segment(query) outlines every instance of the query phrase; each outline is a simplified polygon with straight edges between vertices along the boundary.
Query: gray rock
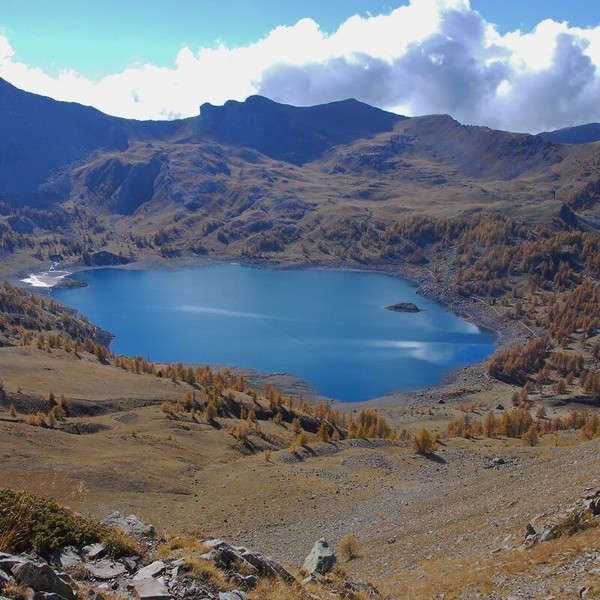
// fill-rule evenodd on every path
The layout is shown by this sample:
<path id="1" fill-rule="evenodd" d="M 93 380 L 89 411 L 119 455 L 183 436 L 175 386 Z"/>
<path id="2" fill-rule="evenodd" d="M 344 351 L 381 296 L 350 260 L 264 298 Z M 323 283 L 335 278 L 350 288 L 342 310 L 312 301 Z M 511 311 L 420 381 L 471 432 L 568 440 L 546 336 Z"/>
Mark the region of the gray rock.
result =
<path id="1" fill-rule="evenodd" d="M 316 572 L 322 574 L 329 572 L 333 568 L 337 561 L 337 559 L 330 547 L 328 541 L 324 538 L 322 538 L 316 542 L 308 556 L 305 559 L 303 567 L 304 571 L 311 574 Z"/>
<path id="2" fill-rule="evenodd" d="M 587 500 L 586 507 L 590 512 L 593 516 L 599 516 L 600 514 L 600 498 L 591 498 Z"/>
<path id="3" fill-rule="evenodd" d="M 64 597 L 56 593 L 50 592 L 35 592 L 33 596 L 33 600 L 66 600 Z"/>
<path id="4" fill-rule="evenodd" d="M 51 557 L 51 562 L 65 569 L 79 565 L 82 561 L 82 557 L 80 549 L 74 546 L 66 546 L 68 547 L 61 548 L 54 552 Z"/>
<path id="5" fill-rule="evenodd" d="M 379 591 L 371 584 L 367 582 L 347 580 L 346 587 L 351 590 L 357 592 L 361 593 L 365 595 L 370 598 L 380 598 Z"/>
<path id="6" fill-rule="evenodd" d="M 140 559 L 139 557 L 125 557 L 119 560 L 125 567 L 130 574 L 136 571 L 139 563 Z"/>
<path id="7" fill-rule="evenodd" d="M 538 534 L 537 533 L 535 529 L 531 524 L 532 523 L 528 523 L 526 526 L 526 537 L 534 536 Z"/>
<path id="8" fill-rule="evenodd" d="M 539 536 L 539 542 L 543 542 L 555 539 L 559 536 L 559 532 L 553 527 L 546 526 L 544 528 Z"/>
<path id="9" fill-rule="evenodd" d="M 126 569 L 123 564 L 106 559 L 103 559 L 97 562 L 93 563 L 86 562 L 85 566 L 95 579 L 106 581 L 120 576 L 126 574 Z"/>
<path id="10" fill-rule="evenodd" d="M 241 591 L 235 590 L 231 592 L 219 592 L 218 600 L 246 600 L 247 597 L 245 593 Z"/>
<path id="11" fill-rule="evenodd" d="M 36 563 L 31 561 L 27 561 L 13 566 L 12 573 L 16 580 L 37 592 L 54 592 L 62 596 L 67 600 L 75 600 L 75 593 L 68 583 L 58 576 L 49 565 Z"/>
<path id="12" fill-rule="evenodd" d="M 142 537 L 151 539 L 154 538 L 155 533 L 155 529 L 153 525 L 143 523 L 136 515 L 130 515 L 124 518 L 119 512 L 115 512 L 103 519 L 103 523 L 111 527 L 114 527 L 122 530 L 127 533 Z"/>
<path id="13" fill-rule="evenodd" d="M 288 584 L 295 583 L 295 577 L 277 562 L 271 559 L 250 551 L 243 547 L 240 554 L 241 558 L 256 568 L 260 575 L 270 577 L 279 577 Z"/>
<path id="14" fill-rule="evenodd" d="M 137 572 L 133 578 L 134 581 L 155 578 L 163 574 L 165 570 L 165 565 L 163 561 L 158 560 L 144 567 Z"/>
<path id="15" fill-rule="evenodd" d="M 164 582 L 159 579 L 151 578 L 152 579 L 147 579 L 135 581 L 128 585 L 128 589 L 134 592 L 134 593 L 139 600 L 167 600 L 172 597 Z"/>
<path id="16" fill-rule="evenodd" d="M 212 560 L 218 567 L 226 571 L 235 571 L 236 568 L 243 570 L 243 575 L 256 574 L 265 577 L 278 577 L 290 584 L 295 582 L 294 576 L 277 562 L 269 558 L 251 551 L 247 548 L 243 547 L 236 547 L 232 546 L 220 539 L 215 539 L 204 543 L 212 549 L 201 557 L 208 560 Z M 249 584 L 250 580 L 245 581 Z"/>
<path id="17" fill-rule="evenodd" d="M 4 553 L 0 553 L 0 569 L 1 569 L 8 573 L 12 571 L 12 569 L 15 565 L 24 563 L 27 559 L 23 557 L 16 556 Z"/>
<path id="18" fill-rule="evenodd" d="M 97 543 L 84 547 L 84 552 L 90 560 L 96 560 L 102 558 L 107 554 L 107 550 L 105 545 L 101 543 Z"/>
<path id="19" fill-rule="evenodd" d="M 2 589 L 4 585 L 10 581 L 10 578 L 8 574 L 4 571 L 0 569 L 0 589 Z"/>
<path id="20" fill-rule="evenodd" d="M 235 572 L 230 575 L 229 579 L 231 583 L 235 585 L 240 587 L 245 590 L 251 590 L 255 588 L 258 584 L 260 580 L 257 575 L 245 575 L 241 573 Z"/>

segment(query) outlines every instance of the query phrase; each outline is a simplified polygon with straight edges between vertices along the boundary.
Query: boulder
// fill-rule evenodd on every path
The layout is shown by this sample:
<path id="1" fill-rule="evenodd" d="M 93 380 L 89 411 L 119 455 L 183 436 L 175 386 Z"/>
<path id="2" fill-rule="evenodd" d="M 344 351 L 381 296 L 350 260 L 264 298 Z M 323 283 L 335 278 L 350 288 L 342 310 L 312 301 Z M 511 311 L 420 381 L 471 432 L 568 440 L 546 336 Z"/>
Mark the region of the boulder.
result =
<path id="1" fill-rule="evenodd" d="M 141 600 L 168 600 L 172 596 L 162 580 L 154 578 L 141 580 L 135 581 L 128 585 L 128 589 L 134 592 L 135 596 Z"/>
<path id="2" fill-rule="evenodd" d="M 141 560 L 140 557 L 130 556 L 132 557 L 127 557 L 121 558 L 119 562 L 123 564 L 129 573 L 134 573 L 137 569 L 139 561 Z"/>
<path id="3" fill-rule="evenodd" d="M 53 592 L 58 594 L 68 600 L 75 600 L 75 593 L 68 583 L 59 577 L 48 564 L 35 563 L 31 561 L 27 561 L 16 565 L 12 568 L 12 574 L 18 582 L 23 584 L 37 592 Z"/>
<path id="4" fill-rule="evenodd" d="M 82 562 L 82 558 L 80 549 L 74 546 L 68 546 L 59 549 L 52 554 L 51 558 L 51 562 L 65 569 L 78 565 Z"/>
<path id="5" fill-rule="evenodd" d="M 277 562 L 269 558 L 256 553 L 252 552 L 246 548 L 242 548 L 240 554 L 241 558 L 255 567 L 261 576 L 279 577 L 288 584 L 295 583 L 295 577 Z"/>
<path id="6" fill-rule="evenodd" d="M 244 575 L 251 575 L 255 574 L 265 577 L 278 577 L 289 584 L 295 582 L 295 577 L 277 562 L 252 551 L 244 547 L 235 547 L 219 539 L 206 541 L 206 545 L 212 548 L 202 557 L 208 560 L 212 560 L 218 567 L 226 571 L 233 570 L 234 566 L 238 568 L 243 567 Z M 250 582 L 246 580 L 246 585 Z"/>
<path id="7" fill-rule="evenodd" d="M 111 527 L 120 529 L 126 533 L 135 535 L 140 537 L 152 539 L 155 534 L 155 529 L 153 525 L 143 523 L 137 516 L 131 515 L 124 517 L 118 512 L 114 512 L 103 519 L 103 523 Z"/>
<path id="8" fill-rule="evenodd" d="M 21 556 L 16 556 L 0 552 L 0 569 L 6 571 L 4 572 L 10 573 L 15 565 L 20 564 L 26 562 L 27 559 Z"/>
<path id="9" fill-rule="evenodd" d="M 106 581 L 106 580 L 110 580 L 125 574 L 126 572 L 126 568 L 123 564 L 106 559 L 103 559 L 94 563 L 85 563 L 85 566 L 95 579 Z"/>
<path id="10" fill-rule="evenodd" d="M 101 543 L 96 543 L 91 545 L 84 547 L 84 551 L 87 557 L 91 560 L 96 560 L 102 558 L 107 554 L 107 550 L 105 545 Z"/>
<path id="11" fill-rule="evenodd" d="M 63 596 L 53 592 L 35 592 L 33 595 L 33 600 L 66 600 Z"/>
<path id="12" fill-rule="evenodd" d="M 158 560 L 142 568 L 137 572 L 133 578 L 134 581 L 155 578 L 163 574 L 165 570 L 165 565 L 163 561 Z"/>
<path id="13" fill-rule="evenodd" d="M 328 542 L 325 538 L 321 538 L 314 545 L 311 551 L 304 561 L 303 570 L 309 574 L 317 573 L 324 574 L 328 572 L 333 568 L 337 561 L 337 559 L 334 553 L 331 549 Z"/>

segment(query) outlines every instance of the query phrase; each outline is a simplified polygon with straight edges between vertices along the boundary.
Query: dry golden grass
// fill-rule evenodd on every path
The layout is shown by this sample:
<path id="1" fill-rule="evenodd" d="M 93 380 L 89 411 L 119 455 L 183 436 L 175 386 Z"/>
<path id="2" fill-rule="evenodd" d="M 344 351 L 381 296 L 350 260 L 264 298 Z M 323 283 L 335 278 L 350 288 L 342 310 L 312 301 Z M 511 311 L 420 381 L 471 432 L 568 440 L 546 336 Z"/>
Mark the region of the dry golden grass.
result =
<path id="1" fill-rule="evenodd" d="M 299 586 L 292 586 L 280 581 L 262 580 L 256 588 L 250 592 L 248 596 L 249 600 L 310 600 L 309 594 Z"/>
<path id="2" fill-rule="evenodd" d="M 327 598 L 331 600 L 371 600 L 367 594 L 360 592 L 352 591 L 347 588 L 345 576 L 338 576 L 334 573 L 328 575 L 322 585 L 312 582 L 302 587 L 298 585 L 289 585 L 280 581 L 262 580 L 256 588 L 248 593 L 248 600 L 314 600 L 317 598 Z"/>
<path id="3" fill-rule="evenodd" d="M 514 549 L 503 551 L 487 557 L 479 556 L 475 557 L 469 556 L 461 560 L 432 559 L 423 561 L 417 570 L 400 572 L 393 577 L 395 581 L 382 584 L 381 591 L 395 597 L 422 600 L 429 600 L 436 597 L 461 598 L 468 592 L 474 594 L 488 594 L 497 588 L 499 576 L 513 582 L 533 580 L 543 578 L 554 588 L 558 589 L 563 584 L 571 584 L 568 573 L 562 572 L 560 568 L 585 552 L 595 551 L 600 543 L 600 532 L 597 528 L 582 532 L 571 537 L 565 537 L 538 544 L 526 550 Z M 536 568 L 542 565 L 546 567 L 543 576 Z"/>
<path id="4" fill-rule="evenodd" d="M 31 500 L 27 495 L 23 494 L 16 503 L 13 510 L 2 519 L 2 526 L 0 529 L 0 551 L 11 551 L 16 548 L 22 539 L 26 532 L 30 529 L 33 517 L 32 513 Z"/>
<path id="5" fill-rule="evenodd" d="M 9 582 L 1 589 L 2 595 L 13 600 L 28 600 L 29 596 L 28 589 L 24 584 L 20 584 L 16 582 L 13 581 Z"/>
<path id="6" fill-rule="evenodd" d="M 340 540 L 338 548 L 340 557 L 345 561 L 350 561 L 358 556 L 359 548 L 359 543 L 357 537 L 352 533 L 348 533 Z"/>

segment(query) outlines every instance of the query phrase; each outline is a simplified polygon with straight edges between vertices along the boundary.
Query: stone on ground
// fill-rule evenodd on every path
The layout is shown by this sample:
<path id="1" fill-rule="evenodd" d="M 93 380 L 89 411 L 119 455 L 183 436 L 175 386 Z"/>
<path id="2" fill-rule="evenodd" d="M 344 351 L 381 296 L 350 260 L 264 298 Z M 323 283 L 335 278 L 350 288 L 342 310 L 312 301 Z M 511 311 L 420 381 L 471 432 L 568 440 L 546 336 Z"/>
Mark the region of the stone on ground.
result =
<path id="1" fill-rule="evenodd" d="M 322 538 L 316 542 L 311 551 L 304 561 L 303 569 L 309 574 L 317 573 L 324 574 L 328 572 L 333 568 L 337 561 L 337 559 L 328 542 L 325 538 Z"/>

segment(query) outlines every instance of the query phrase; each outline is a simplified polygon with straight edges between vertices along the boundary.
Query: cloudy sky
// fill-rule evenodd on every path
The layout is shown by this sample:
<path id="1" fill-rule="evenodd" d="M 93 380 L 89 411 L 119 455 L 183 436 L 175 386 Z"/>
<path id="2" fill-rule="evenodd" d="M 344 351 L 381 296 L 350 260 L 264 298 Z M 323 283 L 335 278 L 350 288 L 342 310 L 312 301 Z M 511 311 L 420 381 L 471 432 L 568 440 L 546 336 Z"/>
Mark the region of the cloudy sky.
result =
<path id="1" fill-rule="evenodd" d="M 243 100 L 254 93 L 294 105 L 311 105 L 353 97 L 384 109 L 411 116 L 432 113 L 449 113 L 461 122 L 517 131 L 536 132 L 600 120 L 600 0 L 295 0 L 170 0 L 105 0 L 98 2 L 75 0 L 0 0 L 0 76 L 22 89 L 91 106 L 113 115 L 142 119 L 169 119 L 197 115 L 201 103 L 223 104 L 227 99 Z"/>

